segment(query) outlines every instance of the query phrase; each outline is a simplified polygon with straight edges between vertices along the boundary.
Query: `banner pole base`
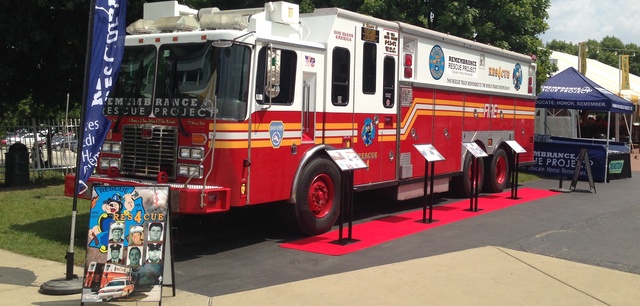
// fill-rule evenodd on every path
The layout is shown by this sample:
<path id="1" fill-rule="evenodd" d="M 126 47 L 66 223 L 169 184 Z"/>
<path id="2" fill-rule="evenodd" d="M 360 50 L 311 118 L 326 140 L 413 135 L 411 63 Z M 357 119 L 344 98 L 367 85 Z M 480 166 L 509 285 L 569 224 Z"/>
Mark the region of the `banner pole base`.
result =
<path id="1" fill-rule="evenodd" d="M 54 279 L 46 282 L 41 285 L 39 292 L 43 294 L 52 295 L 64 295 L 77 294 L 82 293 L 82 280 L 78 278 L 74 275 L 75 277 L 71 279 L 64 278 Z"/>
<path id="2" fill-rule="evenodd" d="M 39 291 L 41 293 L 51 295 L 68 295 L 73 294 L 82 293 L 82 289 L 83 285 L 82 279 L 79 279 L 77 275 L 73 274 L 73 267 L 74 257 L 72 252 L 67 252 L 66 258 L 67 262 L 67 277 L 63 278 L 55 279 L 48 281 L 42 284 Z"/>

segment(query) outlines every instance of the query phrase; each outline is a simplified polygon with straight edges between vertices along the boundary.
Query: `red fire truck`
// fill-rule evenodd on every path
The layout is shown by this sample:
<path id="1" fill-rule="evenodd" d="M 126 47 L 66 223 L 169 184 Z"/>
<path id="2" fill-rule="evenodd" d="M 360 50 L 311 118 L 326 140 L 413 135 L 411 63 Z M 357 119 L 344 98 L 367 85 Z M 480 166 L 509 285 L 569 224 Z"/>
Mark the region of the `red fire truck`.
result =
<path id="1" fill-rule="evenodd" d="M 221 11 L 216 8 L 194 10 L 172 2 L 145 3 L 144 18 L 129 26 L 121 72 L 103 111 L 113 122 L 90 185 L 170 185 L 172 214 L 219 214 L 235 207 L 277 202 L 287 207 L 291 223 L 304 233 L 312 235 L 330 230 L 340 212 L 340 169 L 326 155 L 328 149 L 352 148 L 369 168 L 354 172 L 354 187 L 358 192 L 384 188 L 401 200 L 424 196 L 425 161 L 413 144 L 432 144 L 447 160 L 437 163 L 434 192 L 445 192 L 451 187 L 463 196 L 471 193 L 470 165 L 472 158 L 461 143 L 474 141 L 491 156 L 482 160 L 480 183 L 490 192 L 502 191 L 507 183 L 512 153 L 504 141 L 515 140 L 528 152 L 519 156 L 522 163 L 532 163 L 536 64 L 531 57 L 399 22 L 386 21 L 337 8 L 322 8 L 308 14 L 299 14 L 297 5 L 284 2 L 268 2 L 262 8 Z M 72 196 L 74 179 L 73 175 L 67 177 L 65 194 Z"/>

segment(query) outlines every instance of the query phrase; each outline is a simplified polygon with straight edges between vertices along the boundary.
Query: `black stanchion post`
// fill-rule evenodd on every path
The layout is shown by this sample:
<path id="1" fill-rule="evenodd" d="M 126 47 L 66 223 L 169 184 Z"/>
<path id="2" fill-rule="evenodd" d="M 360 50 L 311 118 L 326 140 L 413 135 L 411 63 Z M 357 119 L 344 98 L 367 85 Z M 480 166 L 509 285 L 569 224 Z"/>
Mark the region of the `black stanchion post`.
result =
<path id="1" fill-rule="evenodd" d="M 478 212 L 478 207 L 479 185 L 479 165 L 478 158 L 475 158 L 475 165 L 474 184 L 474 208 L 474 212 Z"/>
<path id="2" fill-rule="evenodd" d="M 354 171 L 346 171 L 348 179 L 347 186 L 348 187 L 347 192 L 348 201 L 347 204 L 349 207 L 348 231 L 348 239 L 350 243 L 352 240 L 352 236 L 353 214 L 353 192 L 354 181 L 353 183 L 354 177 Z"/>
<path id="3" fill-rule="evenodd" d="M 512 150 L 513 156 L 511 167 L 512 170 L 510 174 L 511 192 L 511 199 L 517 199 L 519 174 L 519 157 L 521 153 L 525 153 L 526 151 L 517 141 L 513 140 L 507 140 L 506 143 Z"/>
<path id="4" fill-rule="evenodd" d="M 434 192 L 434 172 L 435 164 L 431 162 L 431 167 L 429 167 L 429 161 L 426 161 L 425 166 L 424 196 L 423 209 L 423 214 L 422 223 L 429 223 L 433 222 L 433 214 Z M 427 205 L 429 209 L 429 216 L 427 222 Z"/>
<path id="5" fill-rule="evenodd" d="M 519 154 L 515 152 L 515 150 L 511 151 L 514 153 L 514 157 L 512 161 L 512 169 L 513 169 L 510 176 L 511 190 L 511 198 L 513 199 L 517 199 L 518 177 L 518 164 Z"/>
<path id="6" fill-rule="evenodd" d="M 340 213 L 339 238 L 335 243 L 342 245 L 349 243 L 359 241 L 352 238 L 353 224 L 353 203 L 354 181 L 354 170 L 368 168 L 367 164 L 362 161 L 355 151 L 350 148 L 344 149 L 325 149 L 330 158 L 334 161 L 341 171 L 341 178 L 340 187 L 341 191 L 340 202 Z M 347 241 L 343 241 L 343 227 L 345 214 L 349 213 L 348 220 L 348 237 Z"/>
<path id="7" fill-rule="evenodd" d="M 354 176 L 353 171 L 343 171 L 341 178 L 341 187 L 342 191 L 341 198 L 341 210 L 340 214 L 339 235 L 337 243 L 341 245 L 344 245 L 348 243 L 358 241 L 353 238 L 353 196 Z M 344 229 L 345 217 L 347 218 L 347 238 L 343 240 L 344 236 L 343 232 Z"/>
<path id="8" fill-rule="evenodd" d="M 514 162 L 514 180 L 513 184 L 514 188 L 514 193 L 511 198 L 518 199 L 518 190 L 519 170 L 519 154 L 516 153 L 515 155 Z"/>
<path id="9" fill-rule="evenodd" d="M 347 174 L 348 173 L 343 171 L 341 177 L 341 191 L 342 189 L 340 205 L 341 207 L 340 214 L 339 235 L 338 243 L 343 245 L 343 231 L 344 219 L 344 215 L 346 211 L 346 205 L 347 200 L 346 196 L 347 180 L 348 182 Z"/>
<path id="10" fill-rule="evenodd" d="M 434 196 L 434 171 L 435 165 L 433 162 L 431 166 L 430 181 L 430 186 L 429 205 L 429 223 L 433 222 L 432 216 L 433 212 Z"/>
<path id="11" fill-rule="evenodd" d="M 444 160 L 444 158 L 432 144 L 415 144 L 414 146 L 425 159 L 424 183 L 423 187 L 424 193 L 423 212 L 421 223 L 427 223 L 426 211 L 428 204 L 429 210 L 429 216 L 428 223 L 433 222 L 434 188 L 435 162 Z"/>
<path id="12" fill-rule="evenodd" d="M 471 185 L 470 194 L 471 192 L 470 201 L 470 206 L 469 211 L 473 211 L 474 209 L 475 188 L 476 180 L 476 167 L 477 159 L 473 156 L 471 167 L 471 177 L 470 179 Z M 465 173 L 463 173 L 463 175 L 468 175 Z"/>
<path id="13" fill-rule="evenodd" d="M 426 214 L 427 206 L 429 197 L 428 194 L 428 179 L 429 162 L 425 160 L 425 174 L 424 189 L 424 193 L 423 212 L 423 223 L 427 223 Z M 431 214 L 430 217 L 429 222 L 431 222 Z"/>
<path id="14" fill-rule="evenodd" d="M 478 198 L 480 190 L 479 189 L 480 164 L 478 159 L 483 158 L 488 156 L 485 151 L 474 142 L 470 142 L 468 143 L 463 143 L 463 144 L 469 152 L 469 155 L 465 158 L 472 158 L 470 167 L 471 169 L 471 175 L 470 198 L 470 207 L 469 211 L 478 212 Z M 468 175 L 467 173 L 463 173 L 463 175 Z"/>

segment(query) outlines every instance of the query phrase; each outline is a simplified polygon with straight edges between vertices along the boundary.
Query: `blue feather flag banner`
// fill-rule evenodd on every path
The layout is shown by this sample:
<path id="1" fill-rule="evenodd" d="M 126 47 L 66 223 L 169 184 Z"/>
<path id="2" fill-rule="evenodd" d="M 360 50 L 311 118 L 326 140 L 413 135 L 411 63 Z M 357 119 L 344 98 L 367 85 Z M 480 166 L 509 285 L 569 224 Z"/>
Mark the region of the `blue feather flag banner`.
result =
<path id="1" fill-rule="evenodd" d="M 79 176 L 78 193 L 82 195 L 87 189 L 87 183 L 97 163 L 101 148 L 109 130 L 111 121 L 104 116 L 103 111 L 104 104 L 115 84 L 122 60 L 124 47 L 126 20 L 126 0 L 96 0 L 93 11 L 93 19 L 92 42 L 90 58 L 90 68 L 82 134 L 80 155 L 81 153 L 80 168 L 76 171 Z"/>

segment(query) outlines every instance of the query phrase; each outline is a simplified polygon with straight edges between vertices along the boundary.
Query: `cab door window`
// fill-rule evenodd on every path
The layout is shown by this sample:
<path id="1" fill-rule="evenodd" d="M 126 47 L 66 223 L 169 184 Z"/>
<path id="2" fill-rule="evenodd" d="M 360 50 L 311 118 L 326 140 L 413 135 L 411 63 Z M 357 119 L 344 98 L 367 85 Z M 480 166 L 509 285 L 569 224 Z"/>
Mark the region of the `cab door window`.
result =
<path id="1" fill-rule="evenodd" d="M 332 75 L 331 100 L 334 105 L 346 105 L 349 103 L 350 69 L 350 53 L 348 49 L 342 48 L 334 48 L 332 56 Z"/>
<path id="2" fill-rule="evenodd" d="M 297 55 L 294 51 L 269 47 L 265 46 L 259 51 L 256 84 L 256 92 L 255 99 L 260 104 L 275 104 L 290 105 L 294 102 L 296 73 L 297 63 Z"/>

